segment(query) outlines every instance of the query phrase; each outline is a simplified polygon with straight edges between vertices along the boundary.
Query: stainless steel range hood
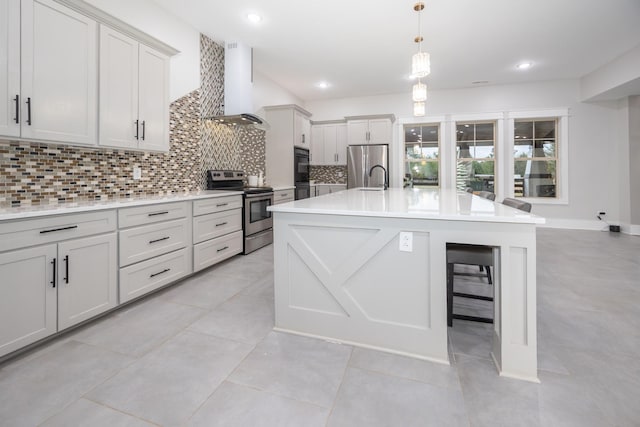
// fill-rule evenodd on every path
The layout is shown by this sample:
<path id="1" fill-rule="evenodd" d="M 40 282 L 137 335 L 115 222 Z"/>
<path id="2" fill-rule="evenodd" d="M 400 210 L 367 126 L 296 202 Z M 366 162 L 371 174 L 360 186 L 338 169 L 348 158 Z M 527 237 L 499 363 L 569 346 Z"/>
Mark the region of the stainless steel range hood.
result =
<path id="1" fill-rule="evenodd" d="M 224 115 L 205 117 L 205 120 L 210 120 L 218 123 L 239 126 L 253 126 L 264 130 L 268 129 L 268 124 L 261 118 L 253 113 L 253 49 L 238 42 L 226 42 L 225 47 L 224 97 Z"/>

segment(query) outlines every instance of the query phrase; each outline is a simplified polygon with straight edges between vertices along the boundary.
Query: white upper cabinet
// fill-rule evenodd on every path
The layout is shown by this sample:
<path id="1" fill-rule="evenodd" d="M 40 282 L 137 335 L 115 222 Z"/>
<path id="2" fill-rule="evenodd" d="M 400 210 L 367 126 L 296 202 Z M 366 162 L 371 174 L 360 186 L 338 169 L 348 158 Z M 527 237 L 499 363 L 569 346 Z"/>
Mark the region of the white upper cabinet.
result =
<path id="1" fill-rule="evenodd" d="M 99 145 L 106 146 L 156 151 L 167 151 L 169 147 L 169 108 L 168 93 L 169 61 L 168 57 L 122 34 L 103 25 L 100 30 L 100 130 Z"/>
<path id="2" fill-rule="evenodd" d="M 18 137 L 20 133 L 20 16 L 20 0 L 0 0 L 0 135 Z"/>
<path id="3" fill-rule="evenodd" d="M 311 165 L 346 165 L 347 128 L 346 124 L 342 123 L 329 123 L 327 124 L 314 124 L 312 128 Z"/>
<path id="4" fill-rule="evenodd" d="M 296 146 L 309 149 L 310 145 L 311 131 L 311 127 L 309 117 L 300 112 L 301 111 L 294 110 L 294 146 Z"/>
<path id="5" fill-rule="evenodd" d="M 391 144 L 393 139 L 392 130 L 392 124 L 394 120 L 394 115 L 379 116 L 351 118 L 347 117 L 348 139 L 348 144 L 352 145 L 363 144 Z"/>
<path id="6" fill-rule="evenodd" d="M 97 141 L 97 24 L 94 20 L 67 8 L 51 0 L 22 0 L 21 5 L 21 114 L 21 137 L 30 139 L 47 140 L 69 143 L 95 145 Z"/>

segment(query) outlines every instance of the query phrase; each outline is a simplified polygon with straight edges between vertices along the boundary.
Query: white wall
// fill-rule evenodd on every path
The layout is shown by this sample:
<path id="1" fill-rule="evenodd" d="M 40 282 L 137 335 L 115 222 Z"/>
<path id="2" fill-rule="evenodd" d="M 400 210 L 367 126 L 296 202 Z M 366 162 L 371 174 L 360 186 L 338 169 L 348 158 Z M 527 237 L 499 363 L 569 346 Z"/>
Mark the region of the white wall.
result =
<path id="1" fill-rule="evenodd" d="M 168 12 L 150 0 L 85 0 L 90 4 L 156 38 L 180 51 L 177 55 L 171 58 L 170 71 L 171 75 L 170 86 L 170 101 L 173 101 L 200 87 L 200 61 L 199 32 L 188 24 Z"/>
<path id="2" fill-rule="evenodd" d="M 455 114 L 534 110 L 560 108 L 569 108 L 569 203 L 565 205 L 534 205 L 533 212 L 556 220 L 554 224 L 587 228 L 599 228 L 595 215 L 598 210 L 606 211 L 610 220 L 618 220 L 620 216 L 620 198 L 617 191 L 620 184 L 619 168 L 620 162 L 619 135 L 616 131 L 618 104 L 614 102 L 595 104 L 580 103 L 579 80 L 563 80 L 558 81 L 498 86 L 488 86 L 464 89 L 431 91 L 427 103 L 427 116 L 434 116 Z M 313 113 L 313 120 L 339 119 L 345 116 L 393 113 L 399 118 L 417 122 L 412 116 L 411 88 L 408 84 L 406 93 L 380 96 L 333 100 L 307 101 L 306 108 Z M 396 146 L 393 152 L 399 152 Z"/>
<path id="3" fill-rule="evenodd" d="M 263 107 L 267 106 L 278 105 L 295 104 L 304 108 L 304 101 L 292 93 L 286 90 L 265 75 L 254 70 L 253 99 L 253 107 L 256 112 L 260 111 Z"/>

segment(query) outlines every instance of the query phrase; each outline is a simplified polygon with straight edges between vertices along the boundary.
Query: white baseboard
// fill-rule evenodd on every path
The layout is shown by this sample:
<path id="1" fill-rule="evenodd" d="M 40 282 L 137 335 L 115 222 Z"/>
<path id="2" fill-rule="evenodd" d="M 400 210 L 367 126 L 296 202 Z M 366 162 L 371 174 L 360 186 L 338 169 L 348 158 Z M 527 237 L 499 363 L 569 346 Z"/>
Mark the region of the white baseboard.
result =
<path id="1" fill-rule="evenodd" d="M 538 226 L 543 228 L 566 229 L 602 231 L 608 231 L 608 224 L 598 220 L 583 220 L 573 219 L 551 218 L 546 218 L 546 223 Z M 640 235 L 640 225 L 621 224 L 621 232 L 626 234 L 635 235 Z"/>

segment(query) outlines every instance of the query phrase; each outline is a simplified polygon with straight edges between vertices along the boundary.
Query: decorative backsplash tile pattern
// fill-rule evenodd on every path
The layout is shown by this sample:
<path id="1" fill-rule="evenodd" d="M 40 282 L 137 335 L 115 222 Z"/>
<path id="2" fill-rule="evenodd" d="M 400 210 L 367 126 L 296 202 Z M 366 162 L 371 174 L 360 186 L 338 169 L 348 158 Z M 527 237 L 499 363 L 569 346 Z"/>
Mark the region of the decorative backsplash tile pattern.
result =
<path id="1" fill-rule="evenodd" d="M 200 186 L 200 176 L 201 164 L 199 144 L 200 138 L 199 92 L 197 90 L 172 103 L 170 109 L 170 151 L 166 153 L 148 153 L 122 150 L 87 148 L 49 143 L 35 143 L 0 140 L 0 206 L 18 206 L 135 196 L 197 190 Z M 142 179 L 133 181 L 133 167 L 141 167 Z"/>
<path id="2" fill-rule="evenodd" d="M 269 184 L 265 169 L 266 161 L 266 150 L 265 145 L 266 139 L 266 135 L 265 131 L 250 127 L 239 127 L 239 134 L 241 141 L 241 164 L 246 176 L 254 175 L 258 176 L 262 172 L 265 177 L 265 182 Z"/>
<path id="3" fill-rule="evenodd" d="M 200 34 L 200 65 L 201 87 L 201 109 L 202 117 L 205 117 L 224 114 L 224 65 L 225 51 L 224 47 L 216 43 L 205 35 Z"/>
<path id="4" fill-rule="evenodd" d="M 346 184 L 347 176 L 347 166 L 310 166 L 310 180 L 313 180 L 317 183 L 340 184 Z"/>

